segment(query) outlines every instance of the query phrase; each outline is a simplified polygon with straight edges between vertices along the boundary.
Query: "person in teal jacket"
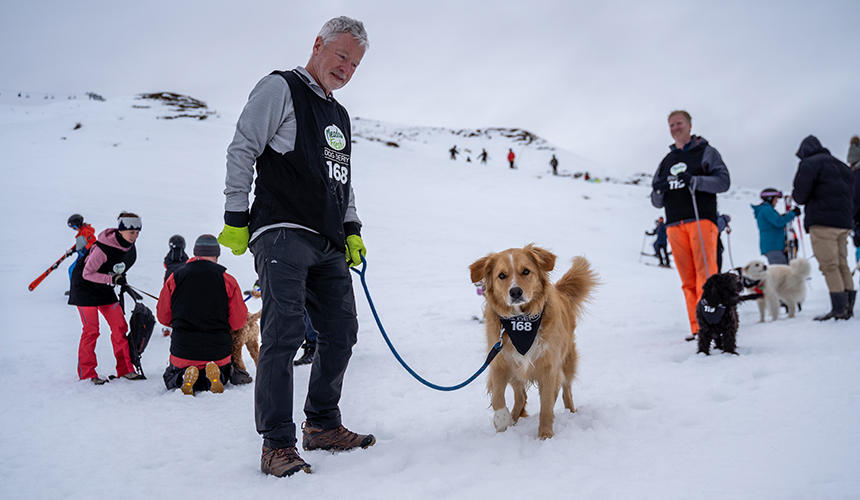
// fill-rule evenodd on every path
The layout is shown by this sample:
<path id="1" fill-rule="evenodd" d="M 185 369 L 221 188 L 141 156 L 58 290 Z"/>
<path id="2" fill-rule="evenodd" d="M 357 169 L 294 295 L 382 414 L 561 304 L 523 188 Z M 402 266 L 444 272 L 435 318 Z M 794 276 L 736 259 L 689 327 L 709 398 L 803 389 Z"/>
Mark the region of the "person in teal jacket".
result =
<path id="1" fill-rule="evenodd" d="M 783 197 L 783 193 L 775 188 L 765 188 L 760 194 L 762 204 L 752 206 L 760 234 L 760 251 L 767 259 L 769 264 L 788 264 L 786 249 L 785 227 L 793 221 L 795 217 L 800 216 L 800 208 L 795 206 L 793 210 L 781 215 L 776 211 L 775 206 L 778 199 Z"/>

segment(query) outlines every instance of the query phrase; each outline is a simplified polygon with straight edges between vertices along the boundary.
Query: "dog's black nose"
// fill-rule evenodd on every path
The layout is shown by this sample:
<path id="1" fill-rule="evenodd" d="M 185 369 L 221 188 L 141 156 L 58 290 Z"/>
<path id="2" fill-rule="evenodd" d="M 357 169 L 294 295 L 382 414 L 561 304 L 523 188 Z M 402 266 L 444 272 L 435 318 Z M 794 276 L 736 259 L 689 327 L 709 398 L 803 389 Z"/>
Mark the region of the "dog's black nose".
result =
<path id="1" fill-rule="evenodd" d="M 510 295 L 512 299 L 517 299 L 521 298 L 523 294 L 523 290 L 519 287 L 514 287 L 510 289 L 509 294 Z"/>

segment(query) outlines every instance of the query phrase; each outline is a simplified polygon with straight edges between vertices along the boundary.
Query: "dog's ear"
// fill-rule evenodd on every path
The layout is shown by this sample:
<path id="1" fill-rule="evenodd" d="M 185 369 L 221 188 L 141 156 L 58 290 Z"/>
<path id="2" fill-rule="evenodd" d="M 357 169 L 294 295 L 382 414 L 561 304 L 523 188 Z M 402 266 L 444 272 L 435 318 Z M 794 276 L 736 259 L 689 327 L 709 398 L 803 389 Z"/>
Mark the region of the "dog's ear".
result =
<path id="1" fill-rule="evenodd" d="M 523 249 L 532 256 L 537 263 L 541 271 L 545 273 L 551 272 L 555 265 L 556 255 L 549 251 L 542 248 L 538 247 L 533 244 L 529 244 Z"/>
<path id="2" fill-rule="evenodd" d="M 476 261 L 469 266 L 471 282 L 476 283 L 482 281 L 485 277 L 487 273 L 487 266 L 489 262 L 491 255 L 488 255 Z"/>

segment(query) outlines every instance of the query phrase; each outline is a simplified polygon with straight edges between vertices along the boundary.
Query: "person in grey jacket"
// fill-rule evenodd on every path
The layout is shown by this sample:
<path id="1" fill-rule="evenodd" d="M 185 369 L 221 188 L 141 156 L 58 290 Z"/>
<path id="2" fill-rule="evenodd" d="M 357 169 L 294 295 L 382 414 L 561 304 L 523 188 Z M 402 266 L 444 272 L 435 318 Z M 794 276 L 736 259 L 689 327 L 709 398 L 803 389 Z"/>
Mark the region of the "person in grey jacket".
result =
<path id="1" fill-rule="evenodd" d="M 651 198 L 652 205 L 656 208 L 664 208 L 669 242 L 678 272 L 682 282 L 691 334 L 684 339 L 691 342 L 699 331 L 695 311 L 705 282 L 710 275 L 719 272 L 716 257 L 718 231 L 717 194 L 727 191 L 731 185 L 729 172 L 718 151 L 703 138 L 691 134 L 691 118 L 688 112 L 681 110 L 671 111 L 668 117 L 669 130 L 674 142 L 653 176 Z"/>
<path id="2" fill-rule="evenodd" d="M 854 135 L 850 140 L 849 149 L 847 155 L 847 162 L 850 168 L 855 169 L 860 168 L 860 136 Z"/>
<path id="3" fill-rule="evenodd" d="M 238 255 L 251 247 L 262 293 L 261 342 L 255 390 L 256 429 L 263 437 L 261 472 L 281 477 L 311 468 L 297 453 L 296 425 L 293 420 L 293 359 L 305 336 L 304 309 L 319 333 L 304 409 L 306 418 L 302 428 L 304 450 L 345 450 L 374 445 L 375 436 L 353 433 L 342 425 L 339 403 L 345 372 L 359 331 L 349 267 L 359 265 L 366 250 L 360 234 L 361 222 L 356 212 L 352 181 L 350 118 L 345 108 L 336 101 L 331 92 L 347 85 L 369 45 L 363 23 L 347 17 L 329 19 L 316 37 L 308 64 L 290 71 L 276 71 L 261 80 L 251 93 L 238 122 L 234 138 L 228 149 L 224 229 L 217 240 Z M 255 201 L 248 211 L 248 198 L 256 167 Z"/>

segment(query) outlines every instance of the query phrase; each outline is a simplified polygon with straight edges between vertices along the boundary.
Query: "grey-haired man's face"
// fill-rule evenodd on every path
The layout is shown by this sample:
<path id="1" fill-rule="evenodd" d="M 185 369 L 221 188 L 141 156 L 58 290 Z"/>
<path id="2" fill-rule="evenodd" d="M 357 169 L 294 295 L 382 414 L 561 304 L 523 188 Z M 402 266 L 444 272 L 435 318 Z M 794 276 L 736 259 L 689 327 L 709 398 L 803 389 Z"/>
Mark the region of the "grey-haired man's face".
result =
<path id="1" fill-rule="evenodd" d="M 365 50 L 356 37 L 347 33 L 342 33 L 325 45 L 321 37 L 317 37 L 314 44 L 312 54 L 306 68 L 317 81 L 324 90 L 328 93 L 341 88 L 348 83 L 363 57 Z"/>

